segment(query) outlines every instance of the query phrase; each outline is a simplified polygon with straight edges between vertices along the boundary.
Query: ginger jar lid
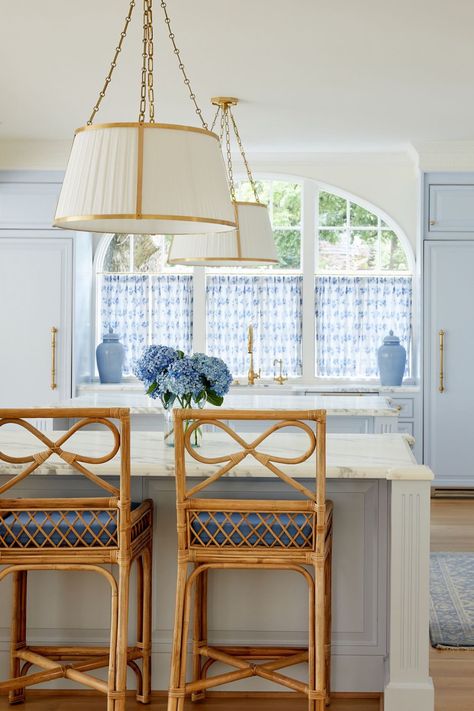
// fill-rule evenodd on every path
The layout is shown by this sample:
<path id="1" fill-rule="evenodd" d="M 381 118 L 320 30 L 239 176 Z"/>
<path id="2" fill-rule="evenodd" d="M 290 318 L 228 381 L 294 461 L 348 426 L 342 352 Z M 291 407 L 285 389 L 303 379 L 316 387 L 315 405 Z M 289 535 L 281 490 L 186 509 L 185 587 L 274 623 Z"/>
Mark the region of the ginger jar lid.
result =
<path id="1" fill-rule="evenodd" d="M 106 342 L 110 342 L 119 341 L 120 336 L 116 333 L 114 333 L 112 328 L 110 326 L 109 329 L 108 333 L 104 333 L 103 336 L 103 341 Z"/>
<path id="2" fill-rule="evenodd" d="M 394 334 L 393 330 L 389 330 L 389 335 L 385 337 L 383 341 L 384 345 L 400 345 L 400 340 L 398 336 L 394 335 Z"/>

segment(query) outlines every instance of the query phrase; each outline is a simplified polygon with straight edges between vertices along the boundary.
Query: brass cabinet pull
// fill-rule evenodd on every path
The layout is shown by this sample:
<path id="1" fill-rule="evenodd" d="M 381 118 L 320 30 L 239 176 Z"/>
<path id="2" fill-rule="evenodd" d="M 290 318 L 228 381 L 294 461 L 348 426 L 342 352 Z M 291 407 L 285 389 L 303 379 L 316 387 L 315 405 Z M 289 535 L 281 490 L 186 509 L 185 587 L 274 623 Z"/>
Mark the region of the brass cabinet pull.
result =
<path id="1" fill-rule="evenodd" d="M 444 341 L 445 331 L 441 329 L 439 332 L 439 392 L 441 393 L 445 392 L 444 379 Z"/>
<path id="2" fill-rule="evenodd" d="M 51 382 L 50 386 L 53 391 L 57 388 L 56 377 L 56 336 L 58 329 L 54 325 L 51 329 Z"/>

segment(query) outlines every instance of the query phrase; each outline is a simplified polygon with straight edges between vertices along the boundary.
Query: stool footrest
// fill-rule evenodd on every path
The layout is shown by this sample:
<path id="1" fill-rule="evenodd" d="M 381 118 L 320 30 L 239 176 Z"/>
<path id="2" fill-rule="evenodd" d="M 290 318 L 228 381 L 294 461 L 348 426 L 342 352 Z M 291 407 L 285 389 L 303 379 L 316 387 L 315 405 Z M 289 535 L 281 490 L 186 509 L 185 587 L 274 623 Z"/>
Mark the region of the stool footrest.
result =
<path id="1" fill-rule="evenodd" d="M 228 654 L 249 659 L 265 659 L 286 657 L 290 657 L 303 652 L 307 652 L 307 647 L 270 646 L 246 646 L 212 645 L 213 648 Z M 199 647 L 199 654 L 201 652 Z"/>
<path id="2" fill-rule="evenodd" d="M 304 648 L 280 647 L 214 647 L 202 645 L 198 649 L 199 654 L 212 660 L 237 667 L 236 671 L 197 680 L 186 685 L 187 693 L 201 690 L 253 676 L 258 676 L 303 693 L 308 693 L 308 686 L 302 682 L 277 672 L 278 669 L 302 663 L 307 662 L 309 655 L 308 649 Z M 269 660 L 273 660 L 262 664 L 254 664 L 254 660 Z"/>

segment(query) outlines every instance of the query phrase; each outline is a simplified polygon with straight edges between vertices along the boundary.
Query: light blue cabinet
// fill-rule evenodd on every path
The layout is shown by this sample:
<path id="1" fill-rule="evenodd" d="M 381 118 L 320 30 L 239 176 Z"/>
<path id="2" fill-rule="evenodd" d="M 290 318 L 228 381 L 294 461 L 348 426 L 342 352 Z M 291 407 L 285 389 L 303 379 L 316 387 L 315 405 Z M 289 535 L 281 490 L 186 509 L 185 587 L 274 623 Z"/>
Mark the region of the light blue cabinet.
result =
<path id="1" fill-rule="evenodd" d="M 434 470 L 435 486 L 456 488 L 463 487 L 474 488 L 474 458 L 472 454 L 473 426 L 474 373 L 473 360 L 474 340 L 474 173 L 432 173 L 425 175 L 422 241 L 423 265 L 423 448 L 423 461 Z"/>
<path id="2" fill-rule="evenodd" d="M 444 487 L 474 487 L 474 462 L 473 449 L 474 427 L 473 409 L 474 403 L 474 239 L 470 241 L 425 241 L 424 248 L 424 463 L 431 467 L 435 474 L 435 484 Z"/>
<path id="3" fill-rule="evenodd" d="M 474 239 L 474 173 L 433 173 L 427 175 L 425 180 L 424 199 L 423 240 L 454 240 Z"/>

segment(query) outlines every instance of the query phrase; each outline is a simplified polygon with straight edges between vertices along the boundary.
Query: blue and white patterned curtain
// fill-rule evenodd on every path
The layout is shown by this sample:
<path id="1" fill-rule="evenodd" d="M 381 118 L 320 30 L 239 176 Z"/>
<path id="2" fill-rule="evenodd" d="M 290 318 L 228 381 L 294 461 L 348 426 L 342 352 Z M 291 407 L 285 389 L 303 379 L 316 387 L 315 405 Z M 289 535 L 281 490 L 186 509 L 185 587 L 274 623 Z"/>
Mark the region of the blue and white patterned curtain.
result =
<path id="1" fill-rule="evenodd" d="M 192 349 L 192 330 L 193 306 L 192 275 L 162 275 L 151 277 L 152 311 L 152 327 L 151 342 L 155 344 L 163 344 L 178 348 L 186 353 L 190 353 Z"/>
<path id="2" fill-rule="evenodd" d="M 149 300 L 148 293 L 149 289 L 148 276 L 140 275 L 115 274 L 100 276 L 100 324 L 103 333 L 107 333 L 110 327 L 118 334 L 125 348 L 124 374 L 131 373 L 131 362 L 139 356 L 144 346 L 147 345 L 149 328 Z"/>
<path id="3" fill-rule="evenodd" d="M 317 276 L 315 280 L 316 347 L 316 375 L 331 377 L 372 377 L 378 375 L 377 360 L 377 350 L 390 330 L 394 331 L 407 351 L 407 369 L 410 363 L 412 302 L 412 278 L 392 276 Z"/>
<path id="4" fill-rule="evenodd" d="M 107 332 L 110 327 L 119 334 L 126 351 L 124 375 L 131 374 L 133 361 L 139 357 L 144 347 L 152 342 L 178 347 L 187 352 L 192 348 L 192 276 L 184 275 L 149 275 L 109 274 L 99 276 L 100 312 L 99 333 Z"/>
<path id="5" fill-rule="evenodd" d="M 215 275 L 207 277 L 207 351 L 209 355 L 219 356 L 224 359 L 234 376 L 246 374 L 249 366 L 247 350 L 247 328 L 251 322 L 254 327 L 254 356 L 256 369 L 261 368 L 262 375 L 271 376 L 275 373 L 274 358 L 282 358 L 284 362 L 284 372 L 291 376 L 300 375 L 302 370 L 302 276 L 267 275 L 263 276 L 247 275 Z"/>

